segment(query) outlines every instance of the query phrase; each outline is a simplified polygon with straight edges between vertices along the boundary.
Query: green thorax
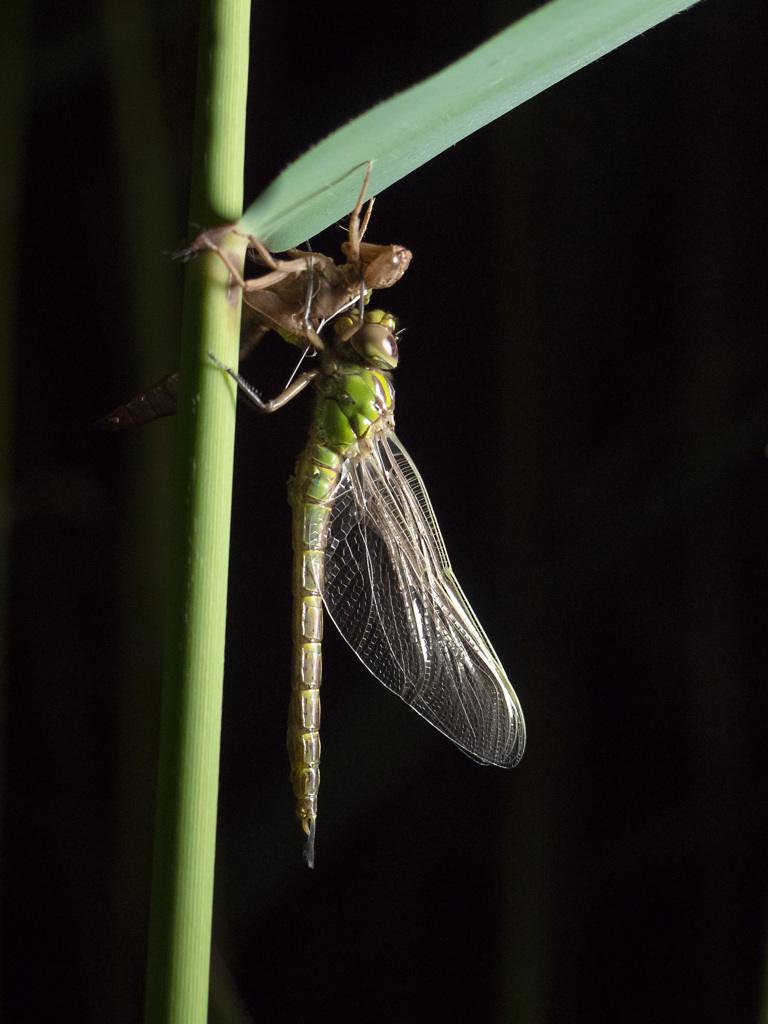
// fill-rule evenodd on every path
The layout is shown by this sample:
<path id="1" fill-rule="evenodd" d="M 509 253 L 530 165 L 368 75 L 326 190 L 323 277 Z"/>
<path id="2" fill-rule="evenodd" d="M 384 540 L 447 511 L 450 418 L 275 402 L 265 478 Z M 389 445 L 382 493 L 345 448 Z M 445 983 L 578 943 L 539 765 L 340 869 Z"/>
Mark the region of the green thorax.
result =
<path id="1" fill-rule="evenodd" d="M 366 441 L 371 441 L 376 432 L 393 430 L 394 395 L 389 370 L 397 366 L 397 343 L 394 331 L 395 321 L 390 315 L 376 310 L 365 311 L 362 326 L 357 317 L 342 317 L 335 324 L 336 335 L 334 350 L 322 354 L 325 363 L 324 371 L 317 380 L 317 406 L 313 441 L 342 456 L 350 456 L 363 453 Z"/>

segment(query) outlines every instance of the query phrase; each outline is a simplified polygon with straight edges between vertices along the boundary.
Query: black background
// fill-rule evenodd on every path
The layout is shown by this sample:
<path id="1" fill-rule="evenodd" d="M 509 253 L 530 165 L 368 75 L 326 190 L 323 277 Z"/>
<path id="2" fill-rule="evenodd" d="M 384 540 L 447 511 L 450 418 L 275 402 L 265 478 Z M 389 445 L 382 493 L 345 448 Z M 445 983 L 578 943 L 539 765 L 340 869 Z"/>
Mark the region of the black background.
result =
<path id="1" fill-rule="evenodd" d="M 307 426 L 308 400 L 265 420 L 241 408 L 237 438 L 212 977 L 215 1020 L 602 1022 L 756 1020 L 760 1000 L 766 899 L 766 611 L 768 391 L 766 337 L 766 122 L 768 11 L 762 0 L 708 0 L 591 65 L 445 153 L 379 197 L 368 238 L 413 249 L 413 265 L 385 301 L 405 328 L 398 379 L 398 432 L 422 470 L 462 586 L 517 685 L 528 723 L 528 753 L 514 772 L 478 768 L 375 682 L 330 630 L 325 660 L 323 766 L 316 870 L 304 867 L 283 749 L 290 647 L 290 529 L 284 486 Z M 175 366 L 182 271 L 167 255 L 185 242 L 198 12 L 190 5 L 113 3 L 29 5 L 23 45 L 7 46 L 3 60 L 26 75 L 21 135 L 10 136 L 19 171 L 6 177 L 4 280 L 16 288 L 17 348 L 5 361 L 14 407 L 5 750 L 5 1008 L 8 1021 L 128 1022 L 141 1020 L 174 422 L 119 437 L 93 432 L 91 422 Z M 407 5 L 267 4 L 253 11 L 246 200 L 250 201 L 288 161 L 369 106 L 439 70 L 531 7 L 520 2 L 448 7 L 415 0 Z M 246 372 L 269 395 L 285 380 L 284 345 L 265 342 Z M 332 228 L 312 244 L 335 256 L 344 233 Z"/>

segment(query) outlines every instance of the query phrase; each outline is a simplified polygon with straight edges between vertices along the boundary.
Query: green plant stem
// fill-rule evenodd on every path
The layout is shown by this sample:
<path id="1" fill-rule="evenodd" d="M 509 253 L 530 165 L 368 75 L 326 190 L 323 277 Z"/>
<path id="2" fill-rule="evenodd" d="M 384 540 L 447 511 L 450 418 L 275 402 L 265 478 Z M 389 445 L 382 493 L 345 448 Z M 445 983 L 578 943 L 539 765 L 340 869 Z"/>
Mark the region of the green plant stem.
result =
<path id="1" fill-rule="evenodd" d="M 228 272 L 216 255 L 207 254 L 188 264 L 185 285 L 174 495 L 174 536 L 163 686 L 162 717 L 145 1021 L 149 1024 L 204 1024 L 207 1018 L 222 689 L 233 454 L 235 396 L 233 383 L 212 364 L 206 353 L 213 350 L 227 365 L 237 365 L 241 293 L 228 289 Z M 190 223 L 195 225 L 234 221 L 241 213 L 247 76 L 249 0 L 207 0 L 202 9 Z M 229 247 L 234 260 L 242 266 L 245 244 L 234 240 Z"/>

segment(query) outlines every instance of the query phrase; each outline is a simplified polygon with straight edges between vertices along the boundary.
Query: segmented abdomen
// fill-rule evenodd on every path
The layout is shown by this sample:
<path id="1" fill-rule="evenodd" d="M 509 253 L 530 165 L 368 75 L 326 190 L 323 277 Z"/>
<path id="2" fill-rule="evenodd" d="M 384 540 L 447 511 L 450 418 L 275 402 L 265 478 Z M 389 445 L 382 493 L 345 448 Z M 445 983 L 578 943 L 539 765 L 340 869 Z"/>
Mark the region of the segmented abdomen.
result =
<path id="1" fill-rule="evenodd" d="M 289 501 L 293 508 L 293 663 L 287 739 L 291 781 L 296 801 L 296 813 L 305 831 L 310 837 L 317 812 L 317 796 L 320 778 L 320 691 L 322 672 L 322 652 L 324 568 L 328 529 L 334 492 L 341 473 L 342 457 L 317 443 L 308 447 L 297 462 L 294 477 L 289 487 Z"/>

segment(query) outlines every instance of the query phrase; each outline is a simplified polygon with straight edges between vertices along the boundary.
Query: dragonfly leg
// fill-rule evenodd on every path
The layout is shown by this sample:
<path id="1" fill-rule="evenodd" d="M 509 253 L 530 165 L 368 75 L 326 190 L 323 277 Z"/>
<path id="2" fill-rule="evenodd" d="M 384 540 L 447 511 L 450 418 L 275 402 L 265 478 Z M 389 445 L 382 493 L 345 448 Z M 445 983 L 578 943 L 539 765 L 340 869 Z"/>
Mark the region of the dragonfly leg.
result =
<path id="1" fill-rule="evenodd" d="M 248 381 L 230 367 L 221 362 L 213 353 L 209 352 L 209 356 L 214 363 L 234 379 L 242 393 L 262 412 L 269 413 L 276 411 L 284 406 L 300 393 L 321 371 L 315 369 L 302 374 L 294 381 L 279 395 L 273 399 L 265 401 Z"/>
<path id="2" fill-rule="evenodd" d="M 412 253 L 402 246 L 391 245 L 387 246 L 362 242 L 371 215 L 374 198 L 370 200 L 365 216 L 361 223 L 361 214 L 365 193 L 368 186 L 372 164 L 369 162 L 361 193 L 349 220 L 349 240 L 342 244 L 342 251 L 347 257 L 350 265 L 358 271 L 361 279 L 361 310 L 364 303 L 362 294 L 367 290 L 389 287 L 398 281 L 405 272 L 412 258 Z"/>
<path id="3" fill-rule="evenodd" d="M 276 260 L 256 237 L 236 232 L 237 234 L 248 239 L 250 247 L 254 248 L 266 265 L 272 268 L 271 272 L 264 274 L 257 278 L 245 279 L 235 265 L 226 251 L 215 241 L 211 233 L 204 232 L 196 242 L 198 248 L 205 247 L 216 253 L 228 269 L 235 282 L 244 292 L 259 291 L 269 288 L 283 280 L 289 275 L 304 272 L 309 264 L 309 259 L 303 255 L 287 260 Z"/>
<path id="4" fill-rule="evenodd" d="M 305 252 L 294 248 L 289 251 L 291 256 L 290 260 L 279 260 L 268 250 L 258 238 L 252 235 L 247 235 L 249 247 L 255 249 L 262 261 L 276 273 L 281 273 L 285 276 L 294 273 L 302 272 L 311 266 L 316 254 L 309 251 Z M 261 288 L 265 286 L 260 283 L 265 278 L 272 275 L 264 275 L 260 278 L 250 279 L 246 284 L 254 282 Z"/>
<path id="5" fill-rule="evenodd" d="M 355 266 L 360 267 L 361 263 L 360 253 L 362 240 L 368 225 L 372 210 L 374 199 L 370 200 L 364 219 L 361 224 L 361 214 L 366 192 L 368 187 L 373 162 L 369 160 L 361 191 L 358 197 L 355 207 L 350 215 L 348 233 L 349 239 L 342 247 L 342 251 L 349 257 L 349 262 Z"/>

